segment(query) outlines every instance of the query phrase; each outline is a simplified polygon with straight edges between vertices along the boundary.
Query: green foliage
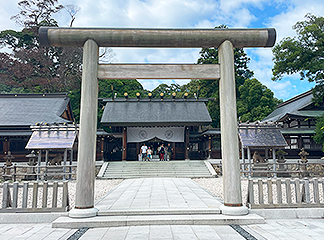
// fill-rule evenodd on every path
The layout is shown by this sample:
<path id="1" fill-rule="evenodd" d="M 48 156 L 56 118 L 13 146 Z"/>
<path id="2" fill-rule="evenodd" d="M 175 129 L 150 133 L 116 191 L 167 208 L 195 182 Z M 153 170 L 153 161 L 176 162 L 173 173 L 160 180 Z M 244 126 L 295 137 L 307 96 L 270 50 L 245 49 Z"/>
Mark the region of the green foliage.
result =
<path id="1" fill-rule="evenodd" d="M 316 143 L 321 144 L 322 144 L 322 150 L 324 153 L 324 113 L 323 116 L 320 117 L 316 119 L 316 121 L 315 134 L 313 138 Z"/>
<path id="2" fill-rule="evenodd" d="M 199 95 L 201 97 L 214 98 L 214 101 L 209 101 L 207 104 L 208 109 L 213 121 L 212 124 L 213 127 L 220 127 L 220 119 L 219 96 L 219 87 L 218 80 L 207 80 L 203 79 L 198 81 L 194 84 L 200 86 Z M 235 72 L 236 90 L 237 100 L 240 96 L 239 87 L 243 85 L 245 81 L 253 76 L 254 72 L 248 69 L 248 64 L 250 59 L 242 48 L 234 48 L 234 64 Z M 218 64 L 218 48 L 203 48 L 200 52 L 200 57 L 197 62 L 199 64 Z M 228 28 L 223 25 L 217 28 Z"/>
<path id="3" fill-rule="evenodd" d="M 250 59 L 245 52 L 243 48 L 235 48 L 234 51 L 234 60 L 235 78 L 237 90 L 242 85 L 246 79 L 252 78 L 254 74 L 248 67 L 248 63 L 250 62 Z M 197 62 L 199 64 L 217 64 L 219 63 L 218 56 L 218 48 L 202 48 L 200 52 L 200 57 Z M 228 27 L 224 25 L 219 26 L 215 28 L 225 29 Z M 239 94 L 239 92 L 236 93 Z"/>
<path id="4" fill-rule="evenodd" d="M 324 17 L 317 17 L 309 13 L 305 15 L 305 21 L 296 22 L 292 29 L 296 30 L 297 36 L 293 38 L 285 38 L 273 48 L 274 60 L 274 66 L 272 70 L 273 74 L 273 80 L 281 80 L 284 74 L 292 74 L 299 73 L 302 80 L 306 79 L 310 82 L 315 82 L 317 85 L 314 92 L 315 102 L 319 103 L 323 101 L 324 91 L 324 47 Z"/>
<path id="5" fill-rule="evenodd" d="M 74 116 L 75 122 L 75 123 L 79 123 L 80 117 L 80 105 L 81 93 L 81 89 L 79 88 L 69 92 L 69 96 L 71 100 L 72 111 Z"/>
<path id="6" fill-rule="evenodd" d="M 238 115 L 241 119 L 241 121 L 252 121 L 261 120 L 273 111 L 279 102 L 276 98 L 273 97 L 273 92 L 265 86 L 260 83 L 257 79 L 251 79 L 253 76 L 253 72 L 248 68 L 249 58 L 242 48 L 234 48 L 234 62 L 236 86 L 237 108 Z M 214 128 L 220 126 L 219 90 L 218 80 L 198 80 L 193 82 L 194 88 L 198 85 L 200 86 L 199 96 L 202 97 L 213 98 L 214 100 L 207 103 L 208 110 L 213 120 L 212 124 Z M 218 49 L 214 48 L 203 48 L 200 52 L 200 57 L 198 60 L 198 64 L 218 64 Z M 192 83 L 190 82 L 187 87 L 189 89 Z M 226 26 L 221 26 L 218 28 L 226 28 Z"/>
<path id="7" fill-rule="evenodd" d="M 150 93 L 152 93 L 152 97 L 157 98 L 159 98 L 161 93 L 163 93 L 165 98 L 171 98 L 173 93 L 175 92 L 177 94 L 180 90 L 181 86 L 179 84 L 175 84 L 173 83 L 169 85 L 165 84 L 161 84 L 157 87 Z M 180 97 L 178 94 L 177 97 Z"/>
<path id="8" fill-rule="evenodd" d="M 34 32 L 33 32 L 28 29 L 25 29 L 20 32 L 18 32 L 14 30 L 4 30 L 0 32 L 0 43 L 1 47 L 6 46 L 12 49 L 23 48 L 30 48 L 34 46 L 35 42 L 35 36 Z"/>
<path id="9" fill-rule="evenodd" d="M 243 84 L 246 79 L 253 77 L 254 73 L 250 70 L 248 68 L 248 64 L 250 60 L 250 59 L 245 52 L 243 48 L 235 48 L 234 51 L 234 62 L 235 74 L 236 86 L 238 87 Z M 201 57 L 198 59 L 197 63 L 200 64 L 218 64 L 218 49 L 216 48 L 203 48 L 200 52 Z"/>
<path id="10" fill-rule="evenodd" d="M 247 79 L 242 86 L 239 87 L 240 96 L 237 100 L 237 112 L 242 122 L 251 121 L 261 120 L 272 112 L 275 108 L 279 102 L 273 95 L 273 92 L 264 85 L 261 84 L 257 79 L 253 78 L 254 79 Z"/>
<path id="11" fill-rule="evenodd" d="M 23 0 L 18 3 L 18 5 L 20 12 L 10 18 L 15 21 L 15 22 L 27 28 L 32 28 L 36 26 L 40 26 L 40 24 L 48 26 L 54 26 L 58 24 L 52 17 L 53 14 L 58 12 L 65 7 L 62 5 L 58 5 L 58 0 Z"/>
<path id="12" fill-rule="evenodd" d="M 143 87 L 137 80 L 133 79 L 117 79 L 119 80 L 111 79 L 105 79 L 103 80 L 99 80 L 99 95 L 98 93 L 99 98 L 112 98 L 114 93 L 117 93 L 116 98 L 124 97 L 124 93 L 127 92 L 129 97 L 136 97 L 136 93 L 140 93 L 142 97 L 146 97 L 146 93 L 147 91 L 143 89 Z"/>

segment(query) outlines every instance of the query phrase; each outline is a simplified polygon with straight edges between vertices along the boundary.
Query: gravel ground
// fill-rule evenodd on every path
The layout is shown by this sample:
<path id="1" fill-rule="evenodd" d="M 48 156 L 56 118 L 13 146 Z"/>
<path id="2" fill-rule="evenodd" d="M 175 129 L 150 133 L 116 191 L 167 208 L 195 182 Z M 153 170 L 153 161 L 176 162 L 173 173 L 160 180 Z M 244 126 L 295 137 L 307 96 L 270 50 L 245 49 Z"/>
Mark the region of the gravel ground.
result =
<path id="1" fill-rule="evenodd" d="M 201 186 L 220 199 L 223 200 L 223 178 L 221 177 L 217 177 L 219 178 L 198 178 L 192 179 L 196 182 Z M 246 179 L 241 179 L 242 196 L 243 202 L 244 203 L 246 203 L 247 195 L 248 184 L 248 180 Z"/>

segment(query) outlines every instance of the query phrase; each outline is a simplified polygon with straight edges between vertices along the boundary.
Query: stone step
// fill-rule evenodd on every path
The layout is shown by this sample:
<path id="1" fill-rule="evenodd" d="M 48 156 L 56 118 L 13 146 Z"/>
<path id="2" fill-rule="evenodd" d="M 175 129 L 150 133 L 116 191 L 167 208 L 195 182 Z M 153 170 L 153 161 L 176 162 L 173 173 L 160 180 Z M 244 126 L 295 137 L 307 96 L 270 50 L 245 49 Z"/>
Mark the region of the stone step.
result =
<path id="1" fill-rule="evenodd" d="M 207 214 L 219 214 L 221 213 L 220 209 L 216 208 L 212 208 L 208 209 L 205 208 L 189 209 L 170 208 L 166 209 L 152 209 L 154 208 L 146 209 L 136 209 L 114 210 L 107 210 L 98 208 L 99 210 L 98 215 L 101 216 L 124 216 L 145 215 L 187 215 L 200 214 L 198 215 Z"/>
<path id="2" fill-rule="evenodd" d="M 135 172 L 139 173 L 152 172 L 170 172 L 170 170 L 168 169 L 159 169 L 155 170 L 149 169 L 124 169 L 126 170 L 120 169 L 108 169 L 104 172 L 125 172 L 133 173 Z M 172 173 L 173 172 L 180 173 L 188 172 L 189 173 L 193 173 L 202 172 L 206 173 L 206 169 L 199 169 L 195 170 L 191 169 L 173 169 Z"/>
<path id="3" fill-rule="evenodd" d="M 185 214 L 181 215 L 146 215 L 124 216 L 98 216 L 90 218 L 77 218 L 61 217 L 52 222 L 52 227 L 55 228 L 75 228 L 75 229 L 83 227 L 92 228 L 131 226 L 158 225 L 224 225 L 235 224 L 239 225 L 256 224 L 261 224 L 265 222 L 263 218 L 255 214 L 250 214 L 243 216 L 228 216 L 220 214 L 198 214 L 188 215 Z"/>
<path id="4" fill-rule="evenodd" d="M 153 176 L 172 176 L 180 178 L 183 177 L 191 177 L 204 176 L 209 177 L 212 175 L 202 174 L 175 174 L 169 173 L 161 174 L 157 173 L 145 174 L 126 174 L 121 173 L 121 174 L 116 174 L 113 173 L 105 175 L 107 177 L 118 176 L 122 176 L 120 175 L 123 174 L 122 177 L 127 176 L 136 177 Z"/>
<path id="5" fill-rule="evenodd" d="M 120 179 L 137 178 L 153 178 L 160 177 L 177 178 L 210 178 L 213 176 L 207 175 L 183 175 L 179 176 L 169 175 L 153 175 L 149 176 L 147 175 L 143 176 L 133 175 L 122 175 L 118 174 L 120 175 L 109 175 L 104 177 L 104 178 L 115 179 Z"/>
<path id="6" fill-rule="evenodd" d="M 123 161 L 119 162 L 107 162 L 100 171 L 102 173 L 97 177 L 102 178 L 133 178 L 140 177 L 138 178 L 149 177 L 177 177 L 175 178 L 183 177 L 187 178 L 194 177 L 213 177 L 212 173 L 209 170 L 204 161 L 158 161 L 154 162 L 144 161 L 134 161 L 130 162 Z"/>

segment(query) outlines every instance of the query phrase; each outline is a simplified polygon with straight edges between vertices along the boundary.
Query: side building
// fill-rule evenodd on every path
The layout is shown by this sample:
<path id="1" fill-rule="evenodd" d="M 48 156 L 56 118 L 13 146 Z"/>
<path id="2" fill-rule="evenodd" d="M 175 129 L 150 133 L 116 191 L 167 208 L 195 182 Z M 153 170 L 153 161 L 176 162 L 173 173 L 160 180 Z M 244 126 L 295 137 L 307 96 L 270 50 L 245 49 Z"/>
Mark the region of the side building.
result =
<path id="1" fill-rule="evenodd" d="M 288 153 L 287 158 L 298 158 L 298 154 L 303 147 L 309 154 L 308 158 L 318 158 L 323 156 L 323 152 L 321 150 L 322 146 L 316 143 L 313 139 L 316 122 L 316 118 L 322 116 L 324 113 L 324 106 L 323 102 L 320 106 L 316 106 L 312 101 L 313 95 L 311 90 L 304 93 L 294 97 L 278 105 L 276 109 L 270 114 L 261 121 L 264 122 L 275 122 L 281 125 L 281 132 L 285 138 L 288 145 L 284 150 Z"/>
<path id="2" fill-rule="evenodd" d="M 15 158 L 15 161 L 26 161 L 26 155 L 30 152 L 25 149 L 27 143 L 32 134 L 31 126 L 38 123 L 47 124 L 58 124 L 71 123 L 74 121 L 70 99 L 66 93 L 56 93 L 54 94 L 0 94 L 0 159 L 2 160 L 5 155 L 10 151 Z"/>

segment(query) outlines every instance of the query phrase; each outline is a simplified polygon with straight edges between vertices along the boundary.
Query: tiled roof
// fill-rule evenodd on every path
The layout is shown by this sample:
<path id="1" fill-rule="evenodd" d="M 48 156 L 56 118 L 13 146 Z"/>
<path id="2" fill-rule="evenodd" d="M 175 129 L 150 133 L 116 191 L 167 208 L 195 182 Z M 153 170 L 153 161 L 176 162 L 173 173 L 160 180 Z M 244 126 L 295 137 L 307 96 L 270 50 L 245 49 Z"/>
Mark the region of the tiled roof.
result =
<path id="1" fill-rule="evenodd" d="M 107 102 L 104 111 L 101 121 L 104 125 L 113 126 L 182 126 L 205 125 L 209 125 L 212 121 L 204 101 L 160 101 L 113 101 Z"/>
<path id="2" fill-rule="evenodd" d="M 244 147 L 283 147 L 287 146 L 287 144 L 279 128 L 272 125 L 268 126 L 267 125 L 247 124 L 241 124 L 239 127 L 239 137 L 241 142 Z"/>
<path id="3" fill-rule="evenodd" d="M 0 94 L 0 127 L 15 126 L 28 126 L 33 125 L 40 122 L 52 124 L 53 122 L 60 123 L 69 122 L 69 121 L 60 117 L 66 109 L 71 99 L 65 94 Z"/>
<path id="4" fill-rule="evenodd" d="M 312 91 L 310 90 L 293 98 L 286 101 L 278 105 L 276 109 L 270 114 L 261 121 L 263 122 L 268 121 L 272 121 L 274 122 L 279 121 L 288 114 L 299 116 L 308 117 L 315 117 L 319 116 L 324 113 L 324 111 L 322 110 L 311 111 L 309 110 L 304 110 L 306 107 L 311 105 L 313 96 Z"/>

